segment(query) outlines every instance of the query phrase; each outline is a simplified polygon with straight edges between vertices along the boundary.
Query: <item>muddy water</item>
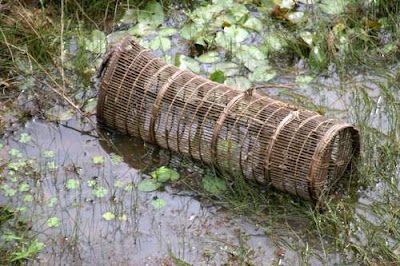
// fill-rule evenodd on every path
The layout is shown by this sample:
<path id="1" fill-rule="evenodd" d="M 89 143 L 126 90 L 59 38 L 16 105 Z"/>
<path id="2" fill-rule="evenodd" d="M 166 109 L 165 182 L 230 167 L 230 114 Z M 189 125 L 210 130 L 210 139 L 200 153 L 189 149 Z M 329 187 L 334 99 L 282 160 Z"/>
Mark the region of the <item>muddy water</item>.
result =
<path id="1" fill-rule="evenodd" d="M 0 194 L 0 202 L 15 208 L 21 208 L 20 216 L 32 227 L 31 232 L 46 245 L 44 251 L 40 253 L 38 262 L 43 265 L 63 265 L 67 264 L 86 265 L 158 265 L 170 262 L 174 256 L 194 265 L 205 264 L 217 265 L 237 260 L 240 254 L 256 265 L 267 265 L 281 260 L 276 253 L 276 248 L 265 234 L 264 230 L 255 223 L 247 221 L 230 210 L 223 210 L 216 206 L 210 206 L 199 200 L 195 193 L 183 189 L 179 186 L 167 186 L 161 191 L 146 193 L 137 191 L 135 186 L 143 177 L 148 169 L 160 165 L 177 164 L 167 156 L 165 151 L 159 151 L 145 145 L 141 142 L 127 137 L 105 132 L 122 153 L 124 161 L 117 165 L 113 164 L 106 145 L 95 136 L 91 135 L 94 131 L 86 124 L 75 118 L 58 124 L 39 121 L 31 121 L 13 138 L 3 141 L 4 147 L 0 152 L 3 161 L 11 162 L 26 161 L 29 165 L 3 174 L 5 178 Z M 108 191 L 104 197 L 97 197 L 92 193 L 93 189 L 87 181 L 94 181 Z M 150 202 L 156 197 L 167 200 L 166 208 L 155 209 Z M 66 189 L 67 179 L 79 180 L 79 186 L 74 189 Z M 28 134 L 33 138 L 26 143 L 19 143 L 18 136 L 23 132 Z M 22 154 L 21 159 L 8 155 L 11 148 L 18 149 Z M 48 221 L 52 216 L 60 219 L 59 226 L 50 227 Z M 92 161 L 94 156 L 104 156 L 104 163 L 97 165 Z M 295 255 L 287 252 L 284 261 L 295 261 Z M 109 212 L 116 217 L 108 222 L 102 215 Z M 16 190 L 15 195 L 8 195 L 3 186 Z M 23 183 L 29 185 L 29 189 L 19 189 Z M 54 151 L 54 157 L 49 156 L 45 151 Z"/>

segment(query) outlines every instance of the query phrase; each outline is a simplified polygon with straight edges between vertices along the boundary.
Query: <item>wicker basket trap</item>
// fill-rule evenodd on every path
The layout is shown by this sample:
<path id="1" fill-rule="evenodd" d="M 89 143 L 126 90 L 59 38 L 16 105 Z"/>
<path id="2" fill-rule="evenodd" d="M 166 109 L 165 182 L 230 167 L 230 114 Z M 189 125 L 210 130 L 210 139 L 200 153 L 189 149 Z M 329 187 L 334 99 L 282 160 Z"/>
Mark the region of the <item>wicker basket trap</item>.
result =
<path id="1" fill-rule="evenodd" d="M 217 83 L 166 63 L 157 58 L 130 38 L 125 38 L 116 48 L 111 51 L 103 63 L 102 74 L 97 112 L 98 121 L 105 126 L 179 153 L 184 156 L 215 166 L 229 173 L 239 173 L 262 184 L 269 184 L 278 189 L 308 199 L 316 200 L 345 174 L 359 150 L 359 132 L 349 124 L 343 124 L 310 111 L 304 110 L 253 92 L 252 90 L 242 91 L 223 84 Z"/>

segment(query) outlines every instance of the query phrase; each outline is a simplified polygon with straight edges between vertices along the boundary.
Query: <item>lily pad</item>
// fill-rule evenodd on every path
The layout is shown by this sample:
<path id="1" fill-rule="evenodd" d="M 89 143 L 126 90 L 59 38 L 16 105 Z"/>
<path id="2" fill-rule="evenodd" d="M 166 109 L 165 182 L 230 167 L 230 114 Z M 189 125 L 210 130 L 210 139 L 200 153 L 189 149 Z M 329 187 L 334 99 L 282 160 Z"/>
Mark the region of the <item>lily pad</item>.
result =
<path id="1" fill-rule="evenodd" d="M 266 82 L 274 78 L 277 74 L 274 70 L 272 70 L 270 66 L 266 65 L 262 66 L 258 67 L 260 68 L 255 69 L 255 71 L 249 74 L 249 79 L 254 82 Z"/>
<path id="2" fill-rule="evenodd" d="M 250 80 L 243 76 L 237 76 L 229 78 L 225 81 L 225 85 L 226 84 L 230 86 L 234 87 L 238 89 L 245 90 L 251 87 L 252 86 L 252 82 Z"/>
<path id="3" fill-rule="evenodd" d="M 19 142 L 24 144 L 25 143 L 29 142 L 31 140 L 31 136 L 30 135 L 26 133 L 22 133 L 20 136 Z"/>
<path id="4" fill-rule="evenodd" d="M 173 181 L 178 180 L 180 177 L 179 173 L 167 167 L 163 166 L 161 167 L 160 167 L 155 171 L 151 174 L 153 178 L 157 179 L 157 181 L 162 182 L 166 182 L 170 180 Z"/>
<path id="5" fill-rule="evenodd" d="M 91 34 L 90 38 L 85 38 L 85 44 L 86 50 L 87 50 L 93 53 L 100 54 L 105 53 L 106 49 L 107 42 L 106 41 L 106 37 L 104 33 L 104 32 L 97 30 L 93 30 Z"/>
<path id="6" fill-rule="evenodd" d="M 92 195 L 93 195 L 98 198 L 101 198 L 106 196 L 108 192 L 108 191 L 105 187 L 98 185 L 96 185 L 92 191 Z"/>
<path id="7" fill-rule="evenodd" d="M 140 182 L 139 182 L 138 186 L 138 190 L 142 192 L 151 192 L 157 190 L 161 185 L 162 184 L 155 179 L 147 179 Z"/>
<path id="8" fill-rule="evenodd" d="M 210 51 L 203 54 L 197 58 L 201 63 L 214 63 L 220 61 L 219 53 L 216 51 Z"/>
<path id="9" fill-rule="evenodd" d="M 111 156 L 111 160 L 114 165 L 118 165 L 123 162 L 123 157 L 118 155 L 114 153 L 111 153 L 110 156 Z"/>
<path id="10" fill-rule="evenodd" d="M 209 176 L 205 176 L 202 180 L 202 185 L 205 190 L 213 194 L 219 194 L 227 189 L 225 180 L 224 180 L 220 178 Z"/>
<path id="11" fill-rule="evenodd" d="M 94 156 L 93 159 L 93 163 L 96 164 L 103 164 L 104 162 L 104 157 L 102 156 Z"/>
<path id="12" fill-rule="evenodd" d="M 177 29 L 169 27 L 165 27 L 167 28 L 162 28 L 158 31 L 158 35 L 162 37 L 169 36 L 171 36 L 175 34 L 176 32 L 177 34 Z"/>
<path id="13" fill-rule="evenodd" d="M 92 113 L 96 111 L 97 103 L 97 99 L 89 99 L 83 108 L 83 111 L 88 113 Z"/>
<path id="14" fill-rule="evenodd" d="M 155 1 L 148 1 L 144 8 L 138 12 L 138 18 L 137 18 L 140 23 L 143 23 L 155 28 L 162 24 L 164 20 L 164 14 L 162 6 L 157 2 Z"/>
<path id="15" fill-rule="evenodd" d="M 102 216 L 106 221 L 110 221 L 114 219 L 115 219 L 115 214 L 114 214 L 111 212 L 107 212 L 102 215 Z"/>
<path id="16" fill-rule="evenodd" d="M 80 186 L 80 181 L 76 179 L 71 179 L 73 178 L 69 179 L 68 179 L 65 184 L 65 187 L 70 190 L 78 189 Z"/>
<path id="17" fill-rule="evenodd" d="M 47 226 L 51 228 L 54 227 L 58 227 L 60 224 L 60 219 L 57 217 L 52 217 L 48 219 L 47 222 Z"/>
<path id="18" fill-rule="evenodd" d="M 240 27 L 233 25 L 229 27 L 225 27 L 223 32 L 218 32 L 215 39 L 217 45 L 226 49 L 233 51 L 237 50 L 239 47 L 241 42 L 242 42 L 247 38 L 248 34 L 247 30 L 244 29 Z"/>
<path id="19" fill-rule="evenodd" d="M 218 70 L 214 72 L 210 75 L 209 79 L 212 81 L 214 81 L 220 83 L 224 83 L 226 79 L 224 72 L 220 70 Z"/>
<path id="20" fill-rule="evenodd" d="M 186 24 L 180 31 L 180 35 L 183 39 L 190 40 L 196 38 L 203 29 L 201 26 L 194 23 L 188 23 L 190 24 Z"/>
<path id="21" fill-rule="evenodd" d="M 257 17 L 250 16 L 243 24 L 242 26 L 245 28 L 251 29 L 258 32 L 261 32 L 263 28 L 263 25 L 260 19 L 256 18 Z"/>
<path id="22" fill-rule="evenodd" d="M 199 73 L 200 71 L 200 66 L 198 62 L 192 58 L 188 57 L 184 55 L 180 55 L 178 58 L 178 67 L 189 70 L 195 73 Z"/>
<path id="23" fill-rule="evenodd" d="M 156 37 L 149 43 L 149 47 L 153 50 L 162 49 L 160 50 L 166 51 L 170 49 L 171 47 L 171 41 L 168 39 L 170 38 L 162 37 Z"/>
<path id="24" fill-rule="evenodd" d="M 212 71 L 216 71 L 219 70 L 223 72 L 225 76 L 229 77 L 238 74 L 240 69 L 238 65 L 234 63 L 230 62 L 223 62 L 215 65 L 212 69 Z"/>
<path id="25" fill-rule="evenodd" d="M 239 50 L 235 53 L 236 58 L 242 63 L 250 70 L 253 71 L 257 68 L 264 65 L 268 65 L 268 63 L 265 56 L 257 47 L 244 45 L 245 46 L 241 46 Z"/>
<path id="26" fill-rule="evenodd" d="M 304 31 L 300 33 L 300 36 L 306 44 L 307 44 L 311 47 L 312 47 L 315 41 L 315 35 L 310 32 L 306 31 Z"/>
<path id="27" fill-rule="evenodd" d="M 155 209 L 160 209 L 164 208 L 167 204 L 167 201 L 165 199 L 161 198 L 157 198 L 157 199 L 152 200 L 152 204 Z"/>

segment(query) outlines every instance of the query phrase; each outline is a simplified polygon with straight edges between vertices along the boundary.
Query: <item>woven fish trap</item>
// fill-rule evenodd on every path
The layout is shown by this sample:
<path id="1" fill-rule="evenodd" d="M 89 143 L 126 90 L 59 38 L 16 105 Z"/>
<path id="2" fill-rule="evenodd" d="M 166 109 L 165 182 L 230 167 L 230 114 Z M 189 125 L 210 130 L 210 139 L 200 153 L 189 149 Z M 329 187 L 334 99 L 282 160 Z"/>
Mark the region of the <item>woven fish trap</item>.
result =
<path id="1" fill-rule="evenodd" d="M 243 91 L 210 80 L 166 63 L 152 55 L 151 51 L 142 47 L 130 38 L 124 38 L 117 47 L 110 51 L 109 55 L 103 62 L 97 113 L 98 122 L 107 127 L 160 146 L 209 165 L 215 166 L 228 173 L 240 174 L 261 184 L 268 184 L 279 190 L 287 192 L 305 199 L 317 200 L 348 172 L 352 162 L 359 152 L 359 135 L 357 130 L 349 124 L 345 124 L 310 111 L 299 109 L 291 105 L 261 95 L 251 90 Z"/>

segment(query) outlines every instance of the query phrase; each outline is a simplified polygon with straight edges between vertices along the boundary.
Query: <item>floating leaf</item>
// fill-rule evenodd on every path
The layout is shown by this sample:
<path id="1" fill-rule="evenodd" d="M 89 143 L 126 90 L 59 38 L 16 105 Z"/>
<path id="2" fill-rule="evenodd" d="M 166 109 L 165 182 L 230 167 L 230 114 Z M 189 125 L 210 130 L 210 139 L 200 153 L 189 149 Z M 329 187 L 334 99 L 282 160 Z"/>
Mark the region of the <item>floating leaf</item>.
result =
<path id="1" fill-rule="evenodd" d="M 90 98 L 84 106 L 83 109 L 84 112 L 88 113 L 92 113 L 96 111 L 97 103 L 97 99 L 93 99 L 93 97 L 91 100 Z"/>
<path id="2" fill-rule="evenodd" d="M 167 27 L 165 28 L 161 28 L 158 33 L 159 36 L 163 37 L 167 36 L 171 36 L 175 34 L 176 32 L 177 34 L 177 29 L 169 27 L 169 28 Z"/>
<path id="3" fill-rule="evenodd" d="M 22 154 L 18 149 L 12 148 L 11 148 L 8 153 L 10 153 L 8 154 L 14 157 L 21 158 L 22 158 Z"/>
<path id="4" fill-rule="evenodd" d="M 117 219 L 121 221 L 126 221 L 128 218 L 126 214 L 121 215 L 123 216 L 118 216 Z"/>
<path id="5" fill-rule="evenodd" d="M 123 162 L 123 157 L 118 155 L 114 153 L 111 153 L 110 156 L 111 156 L 111 160 L 114 165 L 118 165 Z"/>
<path id="6" fill-rule="evenodd" d="M 180 31 L 180 35 L 183 39 L 190 40 L 191 40 L 198 36 L 202 30 L 202 28 L 200 25 L 193 23 L 188 23 L 190 24 L 186 24 Z"/>
<path id="7" fill-rule="evenodd" d="M 26 166 L 28 164 L 24 161 L 20 160 L 17 162 L 10 162 L 8 165 L 8 167 L 10 170 L 17 171 L 22 168 Z"/>
<path id="8" fill-rule="evenodd" d="M 244 16 L 249 13 L 249 10 L 244 6 L 246 5 L 240 4 L 233 4 L 231 5 L 230 6 L 230 13 L 234 18 L 237 22 L 241 20 L 243 17 Z"/>
<path id="9" fill-rule="evenodd" d="M 22 133 L 20 136 L 19 142 L 24 144 L 25 143 L 29 142 L 31 140 L 31 136 L 30 135 L 26 133 Z"/>
<path id="10" fill-rule="evenodd" d="M 51 170 L 53 170 L 53 171 L 57 169 L 58 167 L 54 161 L 49 162 L 47 163 L 47 167 Z"/>
<path id="11" fill-rule="evenodd" d="M 156 179 L 160 182 L 166 182 L 170 180 L 173 181 L 178 180 L 180 177 L 179 173 L 165 166 L 161 166 L 163 167 L 159 167 L 156 171 L 152 172 L 152 177 Z"/>
<path id="12" fill-rule="evenodd" d="M 26 192 L 30 190 L 30 185 L 26 183 L 21 183 L 18 187 L 18 191 L 21 192 Z"/>
<path id="13" fill-rule="evenodd" d="M 296 83 L 303 85 L 308 84 L 314 79 L 314 77 L 307 75 L 301 75 L 296 77 Z"/>
<path id="14" fill-rule="evenodd" d="M 291 12 L 286 16 L 289 21 L 295 24 L 302 22 L 304 19 L 304 12 Z"/>
<path id="15" fill-rule="evenodd" d="M 114 187 L 121 188 L 124 186 L 124 182 L 123 182 L 119 180 L 118 180 L 114 182 Z"/>
<path id="16" fill-rule="evenodd" d="M 126 10 L 123 16 L 120 20 L 121 23 L 126 24 L 135 23 L 137 20 L 138 14 L 138 10 L 136 9 L 126 9 Z"/>
<path id="17" fill-rule="evenodd" d="M 105 187 L 98 185 L 96 185 L 92 191 L 92 193 L 95 197 L 100 198 L 105 197 L 107 195 L 108 191 Z"/>
<path id="18" fill-rule="evenodd" d="M 209 176 L 205 176 L 202 180 L 202 185 L 205 190 L 213 194 L 218 194 L 227 189 L 225 180 L 224 180 L 220 178 Z"/>
<path id="19" fill-rule="evenodd" d="M 216 71 L 219 70 L 223 72 L 226 77 L 227 75 L 227 77 L 235 75 L 239 73 L 239 67 L 237 64 L 230 62 L 221 62 L 223 63 L 219 63 L 214 66 L 213 65 L 212 71 Z"/>
<path id="20" fill-rule="evenodd" d="M 167 201 L 165 199 L 161 198 L 156 198 L 158 199 L 153 199 L 152 202 L 153 207 L 156 209 L 160 209 L 164 208 L 167 204 Z"/>
<path id="21" fill-rule="evenodd" d="M 4 192 L 5 196 L 9 197 L 13 197 L 17 192 L 17 190 L 9 187 L 8 185 L 4 185 L 3 184 L 2 189 Z"/>
<path id="22" fill-rule="evenodd" d="M 240 76 L 236 76 L 234 77 L 229 78 L 225 81 L 225 85 L 226 84 L 230 86 L 234 87 L 238 89 L 245 90 L 251 87 L 252 86 L 252 82 L 248 79 L 246 77 Z"/>
<path id="23" fill-rule="evenodd" d="M 51 208 L 54 207 L 57 203 L 58 201 L 56 197 L 54 197 L 50 198 L 50 199 L 47 205 L 49 205 L 47 206 Z"/>
<path id="24" fill-rule="evenodd" d="M 264 39 L 264 44 L 267 48 L 268 50 L 276 52 L 280 51 L 284 48 L 283 47 L 287 45 L 285 39 L 284 41 L 284 37 L 279 34 L 269 34 L 271 35 L 267 35 Z"/>
<path id="25" fill-rule="evenodd" d="M 161 185 L 162 184 L 155 179 L 147 179 L 140 182 L 139 182 L 138 186 L 138 190 L 142 192 L 151 192 L 157 190 Z"/>
<path id="26" fill-rule="evenodd" d="M 263 28 L 263 25 L 260 19 L 256 18 L 257 17 L 250 16 L 245 22 L 243 25 L 244 28 L 246 28 L 254 30 L 258 32 L 261 32 Z"/>
<path id="27" fill-rule="evenodd" d="M 160 48 L 161 50 L 166 51 L 170 49 L 171 47 L 171 42 L 169 39 L 169 38 L 164 37 L 160 37 L 156 36 L 149 44 L 149 46 L 152 50 L 156 50 Z"/>
<path id="28" fill-rule="evenodd" d="M 307 43 L 311 48 L 313 45 L 315 40 L 313 39 L 315 39 L 315 35 L 310 32 L 306 31 L 304 31 L 300 33 L 300 37 L 302 38 L 305 43 Z"/>
<path id="29" fill-rule="evenodd" d="M 79 188 L 80 184 L 80 181 L 76 179 L 71 179 L 73 178 L 66 180 L 65 186 L 67 189 L 72 190 Z"/>
<path id="30" fill-rule="evenodd" d="M 93 159 L 93 163 L 96 164 L 103 164 L 104 162 L 104 157 L 102 156 L 94 156 Z"/>
<path id="31" fill-rule="evenodd" d="M 53 158 L 55 155 L 54 151 L 48 150 L 49 151 L 44 151 L 44 157 L 47 158 Z"/>
<path id="32" fill-rule="evenodd" d="M 265 56 L 257 47 L 244 45 L 245 46 L 241 46 L 239 50 L 235 53 L 235 55 L 239 60 L 242 63 L 250 70 L 253 71 L 258 67 L 268 65 L 268 63 L 266 60 Z"/>
<path id="33" fill-rule="evenodd" d="M 272 79 L 276 76 L 277 73 L 273 70 L 272 70 L 270 66 L 266 65 L 267 66 L 260 66 L 260 67 L 255 69 L 255 71 L 249 74 L 249 79 L 254 82 L 266 82 Z"/>
<path id="34" fill-rule="evenodd" d="M 295 5 L 295 1 L 293 0 L 275 0 L 274 2 L 278 4 L 281 7 L 279 8 L 286 9 L 292 9 Z"/>
<path id="35" fill-rule="evenodd" d="M 89 187 L 93 187 L 98 183 L 96 181 L 92 180 L 88 180 L 87 182 L 87 186 Z"/>
<path id="36" fill-rule="evenodd" d="M 85 44 L 86 50 L 91 51 L 89 52 L 100 54 L 105 53 L 106 49 L 106 37 L 104 33 L 104 32 L 97 30 L 93 30 L 90 37 L 85 39 Z"/>
<path id="37" fill-rule="evenodd" d="M 220 61 L 219 53 L 216 51 L 210 51 L 203 54 L 197 58 L 201 63 L 214 63 L 218 61 Z"/>
<path id="38" fill-rule="evenodd" d="M 229 27 L 225 27 L 223 32 L 218 32 L 215 40 L 217 45 L 224 48 L 229 50 L 234 51 L 238 48 L 239 48 L 239 44 L 244 41 L 247 37 L 248 36 L 248 32 L 244 29 L 243 28 L 233 25 Z"/>
<path id="39" fill-rule="evenodd" d="M 29 202 L 33 201 L 33 196 L 29 194 L 28 195 L 24 195 L 23 199 L 21 200 L 24 202 Z"/>
<path id="40" fill-rule="evenodd" d="M 189 70 L 195 73 L 199 73 L 200 71 L 200 66 L 198 62 L 192 58 L 188 57 L 184 55 L 180 55 L 178 58 L 179 63 L 178 67 Z"/>
<path id="41" fill-rule="evenodd" d="M 115 214 L 114 214 L 110 212 L 107 212 L 102 215 L 102 216 L 106 221 L 110 221 L 114 219 L 115 219 Z"/>
<path id="42" fill-rule="evenodd" d="M 57 217 L 52 217 L 48 219 L 47 222 L 47 226 L 51 228 L 54 227 L 58 227 L 60 224 L 60 219 Z"/>
<path id="43" fill-rule="evenodd" d="M 153 28 L 146 24 L 142 23 L 139 23 L 137 24 L 128 30 L 128 33 L 135 36 L 142 36 L 140 37 L 146 36 L 152 33 L 153 32 Z"/>
<path id="44" fill-rule="evenodd" d="M 219 70 L 218 70 L 214 72 L 210 75 L 209 79 L 216 82 L 220 83 L 224 83 L 224 82 L 226 79 L 223 71 Z"/>

